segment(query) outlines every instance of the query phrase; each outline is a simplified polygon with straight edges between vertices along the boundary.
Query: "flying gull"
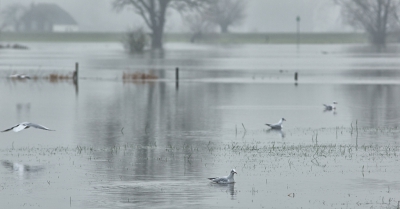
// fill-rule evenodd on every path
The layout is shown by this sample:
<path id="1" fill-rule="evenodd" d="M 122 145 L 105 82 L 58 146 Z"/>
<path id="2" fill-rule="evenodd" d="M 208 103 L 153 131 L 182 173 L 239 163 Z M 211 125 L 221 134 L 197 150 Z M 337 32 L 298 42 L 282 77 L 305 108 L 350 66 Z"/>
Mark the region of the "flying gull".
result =
<path id="1" fill-rule="evenodd" d="M 41 125 L 28 122 L 23 122 L 21 123 L 16 125 L 12 127 L 2 131 L 0 132 L 6 132 L 12 130 L 15 132 L 17 132 L 21 131 L 30 127 L 46 130 L 50 131 L 54 131 L 56 130 L 52 130 L 46 127 Z"/>

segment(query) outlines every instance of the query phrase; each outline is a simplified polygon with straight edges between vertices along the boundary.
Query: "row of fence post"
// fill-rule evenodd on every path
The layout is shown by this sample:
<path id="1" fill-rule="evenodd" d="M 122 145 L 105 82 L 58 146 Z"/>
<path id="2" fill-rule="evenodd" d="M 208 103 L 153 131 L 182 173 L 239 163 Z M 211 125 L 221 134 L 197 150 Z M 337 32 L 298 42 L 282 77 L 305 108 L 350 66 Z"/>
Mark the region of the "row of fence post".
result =
<path id="1" fill-rule="evenodd" d="M 73 74 L 73 80 L 76 84 L 78 80 L 79 63 L 77 61 L 75 64 L 75 70 Z M 175 78 L 176 88 L 179 88 L 179 67 L 176 67 L 175 72 Z M 294 79 L 297 85 L 298 77 L 298 72 L 295 72 L 294 77 Z"/>

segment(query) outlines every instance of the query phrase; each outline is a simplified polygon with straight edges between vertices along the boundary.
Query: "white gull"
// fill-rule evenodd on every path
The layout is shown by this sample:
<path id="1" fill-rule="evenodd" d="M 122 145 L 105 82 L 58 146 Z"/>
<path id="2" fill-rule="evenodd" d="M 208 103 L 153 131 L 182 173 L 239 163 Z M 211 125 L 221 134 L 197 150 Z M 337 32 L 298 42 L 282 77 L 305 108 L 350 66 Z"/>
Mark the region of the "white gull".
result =
<path id="1" fill-rule="evenodd" d="M 287 121 L 285 120 L 287 119 L 281 118 L 278 123 L 272 124 L 268 124 L 268 123 L 264 125 L 266 125 L 272 128 L 273 129 L 282 129 L 283 127 L 283 121 Z"/>
<path id="2" fill-rule="evenodd" d="M 227 176 L 221 177 L 207 178 L 210 180 L 214 183 L 222 184 L 226 184 L 235 183 L 234 178 L 234 174 L 238 174 L 237 173 L 234 168 L 229 172 L 231 173 Z"/>
<path id="3" fill-rule="evenodd" d="M 52 130 L 46 127 L 41 125 L 28 122 L 23 122 L 21 123 L 16 125 L 12 127 L 2 131 L 0 132 L 6 132 L 12 130 L 15 132 L 18 132 L 28 128 L 31 127 L 39 129 L 51 131 L 55 131 L 56 130 Z"/>

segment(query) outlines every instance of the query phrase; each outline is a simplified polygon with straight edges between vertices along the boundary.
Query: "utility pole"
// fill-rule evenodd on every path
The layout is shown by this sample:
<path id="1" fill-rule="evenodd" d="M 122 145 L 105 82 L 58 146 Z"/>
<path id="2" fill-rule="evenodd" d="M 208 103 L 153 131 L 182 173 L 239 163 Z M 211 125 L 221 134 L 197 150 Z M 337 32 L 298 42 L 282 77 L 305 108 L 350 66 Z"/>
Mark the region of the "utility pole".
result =
<path id="1" fill-rule="evenodd" d="M 300 41 L 300 21 L 301 19 L 299 15 L 296 17 L 297 25 L 297 36 L 296 34 L 297 41 L 297 45 L 299 45 Z"/>

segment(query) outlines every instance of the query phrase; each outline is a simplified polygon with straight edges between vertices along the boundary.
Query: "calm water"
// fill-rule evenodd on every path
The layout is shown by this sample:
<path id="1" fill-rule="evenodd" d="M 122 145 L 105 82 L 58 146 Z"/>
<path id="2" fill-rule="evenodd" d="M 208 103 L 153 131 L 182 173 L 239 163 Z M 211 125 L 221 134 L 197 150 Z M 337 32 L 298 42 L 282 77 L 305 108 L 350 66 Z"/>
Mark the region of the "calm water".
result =
<path id="1" fill-rule="evenodd" d="M 68 43 L 26 43 L 32 49 L 25 51 L 0 50 L 0 73 L 1 77 L 0 126 L 5 129 L 22 121 L 35 122 L 56 130 L 52 132 L 30 129 L 17 133 L 9 132 L 1 133 L 0 157 L 3 165 L 0 169 L 0 206 L 11 208 L 31 207 L 40 208 L 228 208 L 395 208 L 400 200 L 399 164 L 400 76 L 399 45 L 378 50 L 368 46 L 354 45 L 313 45 L 297 47 L 292 45 L 246 45 L 216 46 L 181 44 L 167 44 L 165 52 L 126 55 L 120 44 Z M 5 78 L 14 72 L 41 75 L 72 72 L 76 61 L 80 66 L 78 86 L 69 81 L 51 82 L 45 80 L 16 81 Z M 211 185 L 206 178 L 227 174 L 232 167 L 238 171 L 235 185 Z M 122 81 L 122 73 L 153 72 L 161 78 L 152 82 Z M 287 120 L 282 131 L 269 131 L 264 124 L 277 122 L 282 116 Z M 337 111 L 324 111 L 322 103 L 339 102 Z M 178 88 L 174 80 L 176 66 L 180 68 L 180 80 Z M 294 72 L 299 72 L 299 82 L 294 84 Z"/>

